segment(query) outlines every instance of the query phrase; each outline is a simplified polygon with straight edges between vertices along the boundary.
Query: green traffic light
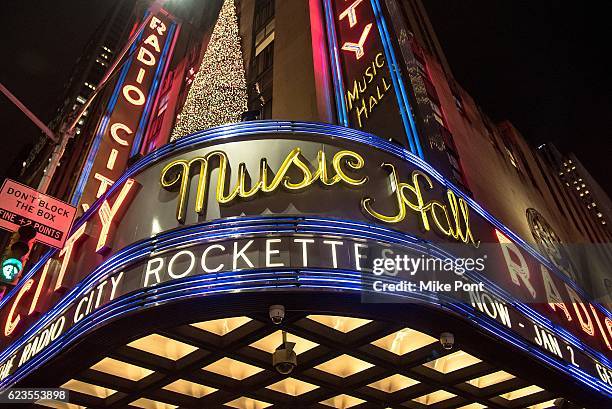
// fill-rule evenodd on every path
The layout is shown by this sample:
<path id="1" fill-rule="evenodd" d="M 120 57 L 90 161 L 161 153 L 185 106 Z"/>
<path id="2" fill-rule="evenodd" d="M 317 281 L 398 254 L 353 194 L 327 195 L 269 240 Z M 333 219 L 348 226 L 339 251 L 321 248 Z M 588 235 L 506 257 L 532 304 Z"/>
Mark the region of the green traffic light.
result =
<path id="1" fill-rule="evenodd" d="M 0 279 L 7 282 L 12 282 L 15 278 L 21 271 L 23 267 L 22 263 L 19 259 L 15 258 L 6 258 L 2 263 L 2 269 Z"/>

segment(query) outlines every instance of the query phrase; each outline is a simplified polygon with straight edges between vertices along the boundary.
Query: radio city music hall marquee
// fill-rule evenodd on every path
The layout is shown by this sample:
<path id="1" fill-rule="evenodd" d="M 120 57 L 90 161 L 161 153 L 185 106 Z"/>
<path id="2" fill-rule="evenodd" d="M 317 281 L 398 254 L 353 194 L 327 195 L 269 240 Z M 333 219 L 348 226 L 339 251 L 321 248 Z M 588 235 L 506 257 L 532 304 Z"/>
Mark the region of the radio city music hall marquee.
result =
<path id="1" fill-rule="evenodd" d="M 454 243 L 466 254 L 479 255 L 487 243 L 496 243 L 495 251 L 488 250 L 489 262 L 499 267 L 486 272 L 487 277 L 522 302 L 534 301 L 530 306 L 573 333 L 588 347 L 606 354 L 611 350 L 612 322 L 598 306 L 590 303 L 576 290 L 485 218 L 481 210 L 425 167 L 362 141 L 343 140 L 312 132 L 270 133 L 266 130 L 254 135 L 194 143 L 187 149 L 168 150 L 162 155 L 143 159 L 148 163 L 123 176 L 118 185 L 101 195 L 102 201 L 90 209 L 76 226 L 63 249 L 55 254 L 24 282 L 4 304 L 0 312 L 1 344 L 5 351 L 0 359 L 0 378 L 4 379 L 33 360 L 55 340 L 105 305 L 127 293 L 196 275 L 210 275 L 214 282 L 216 273 L 249 270 L 300 269 L 311 267 L 365 271 L 370 269 L 371 257 L 391 248 L 397 253 L 406 252 L 405 245 L 385 243 L 385 239 L 373 240 L 351 239 L 351 228 L 346 228 L 346 237 L 337 239 L 316 235 L 291 234 L 274 237 L 254 233 L 243 239 L 230 239 L 232 230 L 209 243 L 198 243 L 179 249 L 171 246 L 158 253 L 143 254 L 124 262 L 119 262 L 122 250 L 164 232 L 226 220 L 236 223 L 244 216 L 314 218 L 329 220 L 352 220 L 365 226 L 372 224 L 434 243 Z M 511 322 L 527 322 L 523 315 L 508 303 L 484 294 L 476 294 L 468 301 L 479 312 L 494 319 L 555 356 L 608 383 L 609 368 L 552 332 L 535 324 L 527 326 L 531 332 L 522 332 Z M 510 312 L 493 316 L 490 302 L 503 303 Z M 33 325 L 40 329 L 30 333 L 16 346 L 12 346 Z M 41 316 L 59 303 L 61 307 L 37 324 Z"/>

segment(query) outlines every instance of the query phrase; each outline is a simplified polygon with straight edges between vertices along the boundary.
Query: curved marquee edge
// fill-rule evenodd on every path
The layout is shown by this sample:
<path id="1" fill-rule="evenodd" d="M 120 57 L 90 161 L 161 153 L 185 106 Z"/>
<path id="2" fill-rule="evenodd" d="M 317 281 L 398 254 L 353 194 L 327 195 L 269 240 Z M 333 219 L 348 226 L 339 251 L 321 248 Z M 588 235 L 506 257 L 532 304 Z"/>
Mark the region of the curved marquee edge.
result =
<path id="1" fill-rule="evenodd" d="M 162 252 L 176 246 L 177 242 L 189 246 L 216 241 L 223 239 L 285 233 L 299 233 L 329 235 L 375 240 L 412 247 L 418 251 L 431 251 L 449 255 L 435 245 L 413 236 L 383 227 L 345 220 L 310 217 L 262 217 L 234 218 L 185 227 L 162 233 L 155 237 L 135 243 L 114 254 L 67 294 L 63 300 L 42 316 L 40 320 L 2 353 L 2 360 L 28 341 L 30 336 L 43 329 L 78 297 L 87 293 L 100 280 L 124 268 L 147 258 L 153 252 Z M 219 274 L 209 277 L 201 275 L 170 281 L 127 294 L 103 306 L 72 327 L 12 375 L 0 382 L 0 389 L 14 383 L 90 331 L 116 317 L 146 307 L 198 296 L 230 293 L 237 290 L 246 291 L 297 290 L 296 278 L 301 290 L 364 292 L 360 272 L 351 270 L 332 270 L 303 268 L 278 271 L 256 270 L 238 275 L 233 272 Z M 452 303 L 441 303 L 429 294 L 417 294 L 410 297 L 415 301 L 425 302 L 436 308 L 452 312 L 477 325 L 490 334 L 530 354 L 547 365 L 571 376 L 598 392 L 612 396 L 612 387 L 581 370 L 552 358 L 489 317 L 476 314 L 472 305 Z M 510 303 L 511 296 L 499 288 L 493 294 Z M 607 358 L 596 351 L 593 351 L 600 361 L 609 365 Z M 470 276 L 479 279 L 485 278 L 471 271 Z M 283 283 L 273 285 L 269 284 L 270 280 Z M 563 338 L 553 326 L 551 330 Z M 588 349 L 583 345 L 575 345 L 579 348 Z"/>
<path id="2" fill-rule="evenodd" d="M 322 123 L 289 121 L 263 120 L 224 125 L 197 132 L 174 141 L 150 153 L 138 161 L 125 172 L 90 208 L 73 226 L 72 232 L 76 231 L 84 222 L 96 212 L 100 204 L 130 177 L 152 164 L 157 162 L 171 155 L 197 147 L 198 145 L 229 140 L 238 137 L 246 137 L 277 133 L 282 134 L 307 135 L 320 138 L 329 137 L 342 139 L 371 146 L 397 157 L 419 167 L 427 172 L 444 186 L 454 191 L 456 195 L 464 199 L 474 210 L 540 262 L 567 284 L 585 299 L 589 299 L 586 293 L 547 259 L 483 208 L 475 201 L 464 193 L 451 182 L 446 179 L 434 168 L 426 162 L 406 149 L 372 134 L 341 126 Z M 19 286 L 33 275 L 57 250 L 52 250 L 41 258 L 21 280 L 0 302 L 0 309 L 9 299 L 14 296 Z M 612 313 L 605 308 L 600 303 L 592 302 L 598 308 L 608 317 L 612 320 Z M 574 337 L 568 332 L 567 337 Z M 548 320 L 544 316 L 540 316 L 544 320 Z"/>

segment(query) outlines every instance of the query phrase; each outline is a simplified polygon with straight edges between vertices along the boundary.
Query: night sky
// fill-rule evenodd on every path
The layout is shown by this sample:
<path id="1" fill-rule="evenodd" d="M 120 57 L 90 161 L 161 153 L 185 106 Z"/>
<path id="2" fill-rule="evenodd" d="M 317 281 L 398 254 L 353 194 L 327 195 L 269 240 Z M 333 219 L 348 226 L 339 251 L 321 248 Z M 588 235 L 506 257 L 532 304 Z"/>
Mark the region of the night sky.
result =
<path id="1" fill-rule="evenodd" d="M 0 70 L 0 81 L 45 123 L 50 121 L 63 98 L 62 91 L 75 63 L 90 36 L 110 8 L 120 0 L 7 0 L 2 3 L 3 9 L 0 15 L 0 38 L 2 38 L 2 64 Z M 40 132 L 36 126 L 29 121 L 22 112 L 0 93 L 0 122 L 2 129 L 2 141 L 6 159 L 0 160 L 0 176 L 13 174 L 9 168 L 22 151 L 38 140 Z"/>
<path id="2" fill-rule="evenodd" d="M 455 77 L 495 121 L 510 120 L 529 142 L 536 146 L 543 142 L 552 141 L 563 151 L 573 151 L 608 193 L 612 193 L 612 180 L 610 168 L 612 149 L 612 68 L 609 55 L 612 36 L 607 13 L 593 5 L 604 3 L 592 2 L 526 1 L 506 0 L 480 1 L 472 0 L 423 0 Z"/>
<path id="3" fill-rule="evenodd" d="M 612 99 L 611 66 L 607 64 L 610 34 L 604 11 L 595 9 L 593 3 L 545 1 L 483 0 L 424 0 L 456 78 L 494 120 L 509 119 L 533 145 L 552 140 L 564 151 L 573 151 L 608 192 L 612 192 L 609 164 L 612 151 Z M 45 122 L 50 120 L 61 99 L 62 88 L 87 40 L 108 9 L 119 0 L 6 0 L 3 5 L 0 21 L 3 41 L 0 80 Z M 2 139 L 7 156 L 0 163 L 0 175 L 6 175 L 17 154 L 38 138 L 39 132 L 7 99 L 0 95 L 0 121 L 3 130 Z"/>

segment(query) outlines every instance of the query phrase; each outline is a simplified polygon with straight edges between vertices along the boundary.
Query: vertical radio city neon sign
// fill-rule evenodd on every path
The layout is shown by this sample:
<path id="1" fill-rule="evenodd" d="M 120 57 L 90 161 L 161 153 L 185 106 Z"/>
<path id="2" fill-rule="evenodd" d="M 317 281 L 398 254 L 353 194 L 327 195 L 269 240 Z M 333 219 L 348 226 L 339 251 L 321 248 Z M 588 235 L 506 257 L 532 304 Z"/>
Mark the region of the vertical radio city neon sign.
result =
<path id="1" fill-rule="evenodd" d="M 354 52 L 356 59 L 360 59 L 364 54 L 364 45 L 367 38 L 371 30 L 373 23 L 368 23 L 363 29 L 361 34 L 357 43 L 351 42 L 346 41 L 342 46 L 342 50 Z M 349 26 L 352 28 L 356 25 L 358 21 L 356 11 L 356 7 L 364 0 L 357 0 L 343 11 L 339 16 L 339 20 L 343 20 L 346 16 L 349 22 Z"/>
<path id="2" fill-rule="evenodd" d="M 137 42 L 130 51 L 132 56 L 123 67 L 104 116 L 99 125 L 76 190 L 72 199 L 73 204 L 80 203 L 82 211 L 87 211 L 91 204 L 104 195 L 126 169 L 131 155 L 143 132 L 165 64 L 171 51 L 169 47 L 177 26 L 162 10 L 150 20 Z M 23 320 L 41 312 L 41 305 L 70 288 L 75 283 L 67 275 L 69 265 L 75 262 L 77 246 L 82 246 L 81 251 L 91 250 L 101 256 L 107 254 L 113 227 L 136 190 L 134 179 L 127 179 L 114 195 L 115 199 L 111 204 L 108 197 L 99 205 L 96 212 L 74 230 L 59 253 L 44 264 L 36 280 L 28 278 L 15 294 L 4 323 L 0 331 L 7 337 L 14 335 L 15 330 Z M 92 237 L 92 228 L 98 229 L 97 237 Z M 17 308 L 26 304 L 25 309 Z"/>
<path id="3" fill-rule="evenodd" d="M 90 205 L 103 195 L 127 167 L 136 134 L 146 125 L 146 118 L 156 91 L 161 74 L 161 69 L 168 57 L 170 43 L 176 27 L 163 10 L 153 17 L 130 52 L 135 55 L 125 64 L 108 106 L 106 114 L 100 123 L 75 193 L 71 203 L 80 203 L 83 211 L 87 211 Z M 45 295 L 66 290 L 72 283 L 67 283 L 66 274 L 69 263 L 74 260 L 74 247 L 89 236 L 88 232 L 94 223 L 100 230 L 93 249 L 98 254 L 105 254 L 109 249 L 108 244 L 113 224 L 135 191 L 135 180 L 129 179 L 123 184 L 111 206 L 107 198 L 100 205 L 97 211 L 98 222 L 94 222 L 92 217 L 77 228 L 68 239 L 56 259 L 49 259 L 44 266 L 38 280 L 28 279 L 16 293 L 6 321 L 1 329 L 4 336 L 10 336 L 23 318 L 39 312 L 39 300 Z M 29 311 L 18 312 L 15 307 L 21 304 L 22 299 L 29 299 Z M 53 279 L 54 283 L 48 283 Z"/>
<path id="4" fill-rule="evenodd" d="M 138 151 L 138 147 L 132 145 L 141 143 L 139 136 L 144 130 L 161 75 L 161 69 L 168 57 L 168 46 L 171 42 L 176 26 L 164 12 L 160 11 L 157 15 L 153 16 L 135 45 L 129 50 L 133 55 L 123 68 L 104 117 L 100 123 L 77 187 L 72 199 L 73 204 L 80 203 L 82 211 L 86 211 L 93 202 L 100 198 L 126 169 L 133 152 Z"/>

